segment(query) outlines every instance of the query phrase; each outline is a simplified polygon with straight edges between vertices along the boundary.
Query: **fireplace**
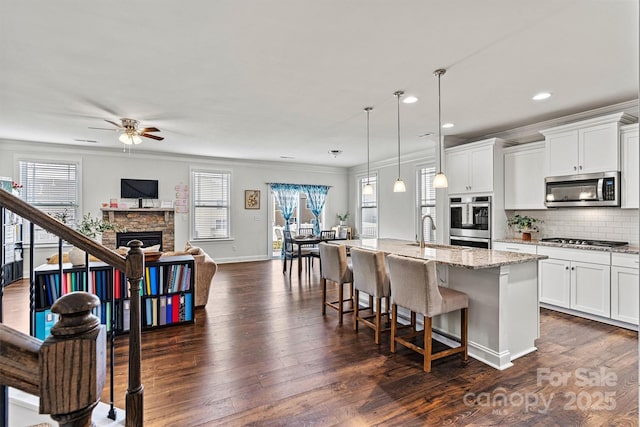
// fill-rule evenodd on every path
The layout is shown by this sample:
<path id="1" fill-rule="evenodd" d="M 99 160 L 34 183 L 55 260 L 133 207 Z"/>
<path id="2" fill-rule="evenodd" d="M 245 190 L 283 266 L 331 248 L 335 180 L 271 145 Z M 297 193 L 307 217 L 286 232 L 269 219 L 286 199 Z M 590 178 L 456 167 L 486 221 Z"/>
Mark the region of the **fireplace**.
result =
<path id="1" fill-rule="evenodd" d="M 127 246 L 128 242 L 132 240 L 140 240 L 143 244 L 144 248 L 156 245 L 160 245 L 160 251 L 164 250 L 163 249 L 162 238 L 162 231 L 139 231 L 135 232 L 128 232 L 116 233 L 116 247 Z"/>

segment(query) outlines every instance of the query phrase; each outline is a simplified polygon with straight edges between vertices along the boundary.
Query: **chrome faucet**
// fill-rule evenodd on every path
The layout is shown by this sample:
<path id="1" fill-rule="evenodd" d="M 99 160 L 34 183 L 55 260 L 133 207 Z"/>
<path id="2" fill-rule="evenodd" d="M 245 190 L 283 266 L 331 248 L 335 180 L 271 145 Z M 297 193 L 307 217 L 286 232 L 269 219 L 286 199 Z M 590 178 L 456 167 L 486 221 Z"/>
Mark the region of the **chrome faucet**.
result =
<path id="1" fill-rule="evenodd" d="M 436 230 L 435 222 L 434 221 L 430 214 L 425 214 L 421 216 L 420 229 L 420 247 L 423 248 L 425 247 L 424 234 L 424 227 L 425 219 L 428 219 L 427 218 L 431 220 L 431 230 Z"/>

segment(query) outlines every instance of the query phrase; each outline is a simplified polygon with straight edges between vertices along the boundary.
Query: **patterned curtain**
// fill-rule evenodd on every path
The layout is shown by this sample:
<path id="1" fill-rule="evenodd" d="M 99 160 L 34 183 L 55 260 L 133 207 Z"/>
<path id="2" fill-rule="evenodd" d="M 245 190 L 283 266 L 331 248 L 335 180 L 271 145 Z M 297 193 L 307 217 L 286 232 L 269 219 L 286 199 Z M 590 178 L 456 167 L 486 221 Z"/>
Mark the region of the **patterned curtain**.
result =
<path id="1" fill-rule="evenodd" d="M 289 222 L 296 208 L 299 196 L 300 186 L 295 184 L 290 184 L 272 183 L 271 188 L 285 220 L 285 230 L 289 231 Z"/>
<path id="2" fill-rule="evenodd" d="M 320 235 L 320 231 L 319 217 L 322 211 L 329 188 L 328 186 L 320 185 L 304 185 L 300 187 L 305 193 L 307 198 L 307 202 L 314 216 L 314 235 Z"/>

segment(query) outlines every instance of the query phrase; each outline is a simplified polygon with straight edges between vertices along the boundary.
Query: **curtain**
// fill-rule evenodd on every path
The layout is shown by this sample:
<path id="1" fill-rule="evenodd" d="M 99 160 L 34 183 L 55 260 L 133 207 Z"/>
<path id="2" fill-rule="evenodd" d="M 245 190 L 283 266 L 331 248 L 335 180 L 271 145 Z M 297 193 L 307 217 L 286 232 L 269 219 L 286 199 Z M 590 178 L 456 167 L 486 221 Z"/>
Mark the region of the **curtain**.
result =
<path id="1" fill-rule="evenodd" d="M 305 193 L 309 207 L 314 216 L 314 235 L 320 235 L 320 231 L 319 217 L 322 212 L 327 194 L 330 187 L 322 185 L 304 185 L 300 187 Z"/>

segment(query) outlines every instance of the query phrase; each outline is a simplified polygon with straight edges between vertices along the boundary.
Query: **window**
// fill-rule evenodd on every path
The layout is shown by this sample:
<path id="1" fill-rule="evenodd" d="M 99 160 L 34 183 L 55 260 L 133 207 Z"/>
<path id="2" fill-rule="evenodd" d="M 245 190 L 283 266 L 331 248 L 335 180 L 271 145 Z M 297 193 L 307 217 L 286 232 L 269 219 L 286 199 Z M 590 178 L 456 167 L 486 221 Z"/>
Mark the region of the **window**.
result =
<path id="1" fill-rule="evenodd" d="M 230 173 L 222 172 L 192 171 L 192 201 L 193 205 L 192 214 L 192 238 L 196 240 L 201 239 L 221 239 L 230 237 L 229 219 L 230 215 Z"/>
<path id="2" fill-rule="evenodd" d="M 417 228 L 419 234 L 421 224 L 420 223 L 422 216 L 426 214 L 430 215 L 433 220 L 435 226 L 436 216 L 436 191 L 433 187 L 432 183 L 435 175 L 435 167 L 425 167 L 418 170 L 418 192 L 419 190 L 418 198 L 419 214 Z M 431 225 L 427 219 L 425 224 L 424 233 L 424 240 L 427 242 L 436 242 L 436 230 L 432 230 Z"/>
<path id="3" fill-rule="evenodd" d="M 67 225 L 72 226 L 78 217 L 79 195 L 79 167 L 77 163 L 54 162 L 19 161 L 20 176 L 20 182 L 23 186 L 21 194 L 22 199 L 33 206 L 50 214 L 58 216 L 65 215 L 65 221 Z M 34 227 L 34 243 L 40 244 L 47 243 L 57 243 L 58 238 L 38 227 Z"/>
<path id="4" fill-rule="evenodd" d="M 360 204 L 359 208 L 360 212 L 359 223 L 360 228 L 359 233 L 361 238 L 377 238 L 378 225 L 377 218 L 377 180 L 376 175 L 368 178 L 364 177 L 359 180 L 359 184 Z M 373 194 L 369 195 L 363 194 L 363 187 L 369 182 L 373 187 Z"/>

